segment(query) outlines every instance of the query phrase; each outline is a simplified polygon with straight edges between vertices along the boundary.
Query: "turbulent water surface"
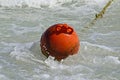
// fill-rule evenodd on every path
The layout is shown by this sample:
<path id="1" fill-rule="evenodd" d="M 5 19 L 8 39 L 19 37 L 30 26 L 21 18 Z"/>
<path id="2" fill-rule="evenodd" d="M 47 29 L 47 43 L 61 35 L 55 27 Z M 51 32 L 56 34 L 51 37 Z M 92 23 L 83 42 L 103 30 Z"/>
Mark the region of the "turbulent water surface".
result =
<path id="1" fill-rule="evenodd" d="M 97 20 L 94 25 L 92 25 L 89 29 L 85 28 L 84 32 L 82 29 L 86 26 L 94 19 L 95 15 L 96 14 L 100 12 L 105 5 L 109 0 L 0 0 L 0 80 L 120 80 L 120 0 L 114 0 L 107 10 L 103 17 L 103 18 Z M 80 44 L 81 46 L 79 51 L 77 55 L 71 56 L 61 62 L 54 61 L 52 57 L 47 58 L 41 53 L 39 45 L 39 41 L 42 34 L 48 27 L 57 23 L 67 23 L 72 26 L 73 26 L 77 33 L 78 33 L 80 40 Z"/>

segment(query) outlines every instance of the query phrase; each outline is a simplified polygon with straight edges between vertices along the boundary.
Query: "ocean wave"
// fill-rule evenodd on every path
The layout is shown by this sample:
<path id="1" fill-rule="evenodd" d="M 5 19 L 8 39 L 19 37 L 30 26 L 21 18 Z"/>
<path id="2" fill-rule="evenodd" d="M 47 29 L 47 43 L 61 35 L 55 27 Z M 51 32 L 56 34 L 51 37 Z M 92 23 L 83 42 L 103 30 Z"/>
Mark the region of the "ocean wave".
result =
<path id="1" fill-rule="evenodd" d="M 56 6 L 60 4 L 71 2 L 74 0 L 0 0 L 0 5 L 4 7 L 32 7 L 39 8 L 47 6 L 50 7 Z"/>
<path id="2" fill-rule="evenodd" d="M 64 4 L 66 4 L 69 5 L 67 4 L 72 5 L 70 4 L 79 5 L 80 3 L 85 4 L 95 4 L 99 6 L 100 6 L 106 3 L 108 0 L 0 0 L 0 6 L 3 7 L 32 7 L 36 8 L 47 7 L 53 7 L 60 6 Z"/>

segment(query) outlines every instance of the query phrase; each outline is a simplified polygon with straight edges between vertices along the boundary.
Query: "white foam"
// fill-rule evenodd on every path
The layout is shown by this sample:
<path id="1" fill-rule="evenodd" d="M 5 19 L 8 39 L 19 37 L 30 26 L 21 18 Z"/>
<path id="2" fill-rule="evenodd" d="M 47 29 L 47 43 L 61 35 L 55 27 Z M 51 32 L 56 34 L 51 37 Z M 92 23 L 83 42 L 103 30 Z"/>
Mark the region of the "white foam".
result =
<path id="1" fill-rule="evenodd" d="M 31 48 L 34 43 L 35 42 L 23 43 L 9 43 L 2 41 L 1 44 L 5 46 L 14 47 L 15 50 L 21 50 L 25 48 L 29 49 L 30 48 Z"/>
<path id="2" fill-rule="evenodd" d="M 18 60 L 26 62 L 31 63 L 30 59 L 34 57 L 33 55 L 28 52 L 23 51 L 19 51 L 15 50 L 11 52 L 10 55 L 11 57 L 15 57 L 17 61 Z"/>
<path id="3" fill-rule="evenodd" d="M 0 70 L 1 69 L 4 67 L 0 66 Z"/>
<path id="4" fill-rule="evenodd" d="M 16 59 L 17 60 L 23 61 L 26 62 L 31 63 L 35 62 L 31 59 L 37 59 L 35 57 L 29 49 L 30 49 L 33 44 L 33 42 L 29 42 L 31 43 L 24 43 L 26 44 L 18 43 L 11 43 L 7 44 L 6 42 L 6 44 L 11 46 L 14 47 L 12 51 L 10 52 L 10 56 Z"/>
<path id="5" fill-rule="evenodd" d="M 90 38 L 93 39 L 99 36 L 115 36 L 113 35 L 117 36 L 120 36 L 120 33 L 119 35 L 120 31 L 110 31 L 112 32 L 104 33 L 100 33 L 94 32 Z"/>
<path id="6" fill-rule="evenodd" d="M 105 61 L 111 63 L 120 64 L 120 62 L 119 57 L 110 56 L 106 56 L 108 57 L 105 57 Z"/>
<path id="7" fill-rule="evenodd" d="M 23 51 L 15 50 L 11 52 L 10 55 L 11 57 L 16 59 L 17 60 L 25 62 L 34 64 L 35 63 L 39 63 L 45 65 L 46 65 L 44 62 L 44 61 L 38 59 L 34 56 L 35 55 L 30 52 L 31 51 L 26 50 L 28 51 Z"/>
<path id="8" fill-rule="evenodd" d="M 10 7 L 8 6 L 13 7 L 17 6 L 20 7 L 26 7 L 24 6 L 32 7 L 39 8 L 43 6 L 47 6 L 51 7 L 55 6 L 59 3 L 63 3 L 70 2 L 73 0 L 0 0 L 0 4 L 1 6 L 5 6 Z"/>
<path id="9" fill-rule="evenodd" d="M 96 4 L 100 6 L 105 4 L 110 0 L 85 0 L 86 2 L 92 4 Z"/>
<path id="10" fill-rule="evenodd" d="M 26 6 L 31 7 L 39 8 L 47 6 L 49 7 L 53 7 L 58 6 L 65 3 L 71 3 L 76 2 L 78 5 L 80 1 L 68 0 L 0 0 L 0 6 L 14 7 L 18 6 L 19 7 L 28 7 Z M 87 0 L 83 0 L 83 3 L 85 1 L 85 3 L 90 4 L 96 4 L 100 6 L 106 3 L 108 0 Z"/>
<path id="11" fill-rule="evenodd" d="M 0 80 L 9 80 L 5 75 L 1 74 L 0 75 Z"/>
<path id="12" fill-rule="evenodd" d="M 69 67 L 67 66 L 62 64 L 62 62 L 55 61 L 54 58 L 55 57 L 49 56 L 45 61 L 46 65 L 52 69 L 65 69 Z"/>
<path id="13" fill-rule="evenodd" d="M 13 26 L 8 30 L 11 30 L 14 34 L 18 35 L 22 35 L 26 33 L 33 32 L 40 32 L 41 29 L 42 31 L 44 27 L 41 26 L 43 25 L 39 25 L 34 27 L 29 28 L 24 26 L 20 26 L 15 24 L 10 25 Z"/>
<path id="14" fill-rule="evenodd" d="M 93 62 L 94 64 L 103 65 L 112 65 L 110 64 L 115 65 L 119 65 L 120 63 L 119 57 L 114 56 L 110 56 L 109 54 L 109 56 L 101 57 L 95 57 L 93 58 Z"/>
<path id="15" fill-rule="evenodd" d="M 81 42 L 82 43 L 80 44 L 87 45 L 100 48 L 103 49 L 114 52 L 114 50 L 106 46 L 102 45 L 94 44 L 87 42 Z M 86 45 L 84 49 L 85 49 L 86 51 L 87 47 Z"/>
<path id="16" fill-rule="evenodd" d="M 34 78 L 41 79 L 49 79 L 50 75 L 48 74 L 42 74 L 40 75 L 33 75 Z"/>

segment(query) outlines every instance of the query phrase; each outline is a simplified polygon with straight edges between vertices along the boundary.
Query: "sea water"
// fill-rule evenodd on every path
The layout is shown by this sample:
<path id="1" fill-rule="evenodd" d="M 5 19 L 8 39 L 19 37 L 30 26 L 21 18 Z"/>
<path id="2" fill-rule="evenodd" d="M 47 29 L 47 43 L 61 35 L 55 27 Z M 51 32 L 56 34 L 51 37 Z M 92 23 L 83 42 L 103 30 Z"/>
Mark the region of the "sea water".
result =
<path id="1" fill-rule="evenodd" d="M 109 0 L 0 0 L 0 80 L 120 80 L 120 0 L 114 0 L 110 6 L 108 8 L 102 18 L 97 20 L 89 29 L 85 28 L 85 32 L 81 30 L 86 26 L 94 19 L 96 14 L 98 14 Z M 60 62 L 54 61 L 52 56 L 47 59 L 41 52 L 40 47 L 40 43 L 39 41 L 42 34 L 48 27 L 57 23 L 66 23 L 70 25 L 75 29 L 78 34 L 80 41 L 80 48 L 79 53 L 73 56 L 70 56 L 66 59 Z"/>

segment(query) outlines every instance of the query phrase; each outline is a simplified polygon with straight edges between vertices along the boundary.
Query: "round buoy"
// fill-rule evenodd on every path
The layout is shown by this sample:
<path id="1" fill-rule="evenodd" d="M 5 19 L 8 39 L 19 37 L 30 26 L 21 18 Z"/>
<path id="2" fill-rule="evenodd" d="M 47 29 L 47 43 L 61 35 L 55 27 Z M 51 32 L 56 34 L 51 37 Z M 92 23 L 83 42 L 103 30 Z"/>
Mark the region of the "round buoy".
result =
<path id="1" fill-rule="evenodd" d="M 79 43 L 79 39 L 75 31 L 72 27 L 67 24 L 56 24 L 50 27 L 42 34 L 40 42 L 41 50 L 42 52 L 46 57 L 51 56 L 55 57 L 55 60 L 61 61 L 61 60 L 66 58 L 70 55 L 77 54 L 77 53 L 79 49 L 80 44 Z"/>

